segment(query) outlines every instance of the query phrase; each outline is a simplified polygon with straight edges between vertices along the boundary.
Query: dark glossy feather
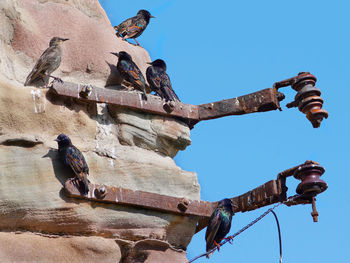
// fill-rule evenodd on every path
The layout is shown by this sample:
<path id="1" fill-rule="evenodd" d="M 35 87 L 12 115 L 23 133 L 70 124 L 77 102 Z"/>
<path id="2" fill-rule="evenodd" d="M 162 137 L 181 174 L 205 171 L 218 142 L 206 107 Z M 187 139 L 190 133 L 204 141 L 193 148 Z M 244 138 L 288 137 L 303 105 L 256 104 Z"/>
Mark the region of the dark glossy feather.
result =
<path id="1" fill-rule="evenodd" d="M 89 173 L 89 169 L 85 159 L 83 155 L 79 149 L 72 144 L 70 140 L 67 136 L 60 140 L 60 134 L 56 140 L 58 142 L 59 146 L 58 151 L 60 155 L 61 158 L 66 166 L 71 168 L 80 182 L 82 182 L 84 186 L 84 193 L 87 194 L 89 190 L 89 183 L 87 177 Z"/>
<path id="2" fill-rule="evenodd" d="M 126 39 L 129 38 L 135 38 L 141 35 L 146 28 L 148 24 L 145 19 L 139 16 L 135 16 L 126 20 L 119 25 L 115 27 L 115 28 L 120 35 Z"/>
<path id="3" fill-rule="evenodd" d="M 148 67 L 146 71 L 146 77 L 151 89 L 162 98 L 166 100 L 167 101 L 180 101 L 178 97 L 172 88 L 172 85 L 169 77 L 164 68 L 158 67 L 157 65 L 153 65 L 149 67 Z"/>
<path id="4" fill-rule="evenodd" d="M 154 17 L 146 10 L 140 10 L 137 14 L 137 15 L 128 19 L 127 19 L 117 26 L 114 27 L 117 32 L 118 33 L 116 34 L 121 36 L 125 39 L 132 38 L 134 39 L 140 36 L 146 28 L 149 23 L 151 17 Z"/>
<path id="5" fill-rule="evenodd" d="M 206 251 L 208 251 L 215 247 L 214 241 L 219 244 L 221 241 L 227 234 L 230 231 L 232 218 L 233 214 L 231 202 L 229 199 L 225 199 L 220 201 L 217 208 L 210 217 L 208 226 L 206 232 L 205 236 L 206 244 Z"/>
<path id="6" fill-rule="evenodd" d="M 128 57 L 122 54 L 127 52 L 120 52 L 119 59 L 118 58 L 117 68 L 121 75 L 123 79 L 124 79 L 128 82 L 134 85 L 134 87 L 142 91 L 146 97 L 146 92 L 145 79 L 141 71 L 138 67 L 132 60 L 130 56 Z"/>

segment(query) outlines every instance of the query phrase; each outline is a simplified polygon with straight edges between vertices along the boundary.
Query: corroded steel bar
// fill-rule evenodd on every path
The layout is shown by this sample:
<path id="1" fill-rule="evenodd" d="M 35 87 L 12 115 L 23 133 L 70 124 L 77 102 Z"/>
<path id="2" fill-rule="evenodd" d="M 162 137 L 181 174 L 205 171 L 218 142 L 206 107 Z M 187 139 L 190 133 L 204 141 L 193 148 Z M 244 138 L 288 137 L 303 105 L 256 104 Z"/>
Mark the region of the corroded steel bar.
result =
<path id="1" fill-rule="evenodd" d="M 78 188 L 75 185 L 72 180 L 67 180 L 64 187 L 68 196 L 93 201 L 135 206 L 150 209 L 180 214 L 185 215 L 209 218 L 217 206 L 217 202 L 212 202 L 192 200 L 188 200 L 184 198 L 173 197 L 159 194 L 142 191 L 136 191 L 118 187 L 105 186 L 94 184 L 89 184 L 89 191 L 88 195 L 82 195 Z M 277 202 L 279 199 L 280 190 L 276 180 L 272 180 L 263 185 L 256 188 L 240 196 L 232 198 L 232 200 L 238 207 L 234 210 L 237 212 L 241 211 L 243 212 L 251 210 Z"/>
<path id="2" fill-rule="evenodd" d="M 192 127 L 201 120 L 205 120 L 214 119 L 226 116 L 235 115 L 239 115 L 256 112 L 261 112 L 279 109 L 279 101 L 283 99 L 283 95 L 272 88 L 266 89 L 253 93 L 235 98 L 201 105 L 194 105 L 177 102 L 173 102 L 171 106 L 157 96 L 147 95 L 147 100 L 143 99 L 141 93 L 135 92 L 121 91 L 104 88 L 89 86 L 66 82 L 54 82 L 51 88 L 59 95 L 96 102 L 106 103 L 128 108 L 140 110 L 151 113 L 176 117 L 183 119 Z"/>
<path id="3" fill-rule="evenodd" d="M 142 191 L 136 191 L 118 187 L 105 186 L 94 184 L 89 184 L 89 193 L 85 196 L 81 194 L 78 188 L 76 188 L 72 180 L 67 180 L 64 187 L 68 196 L 77 198 L 86 199 L 92 201 L 118 204 L 136 206 L 148 209 L 156 210 L 191 216 L 200 216 L 209 217 L 216 207 L 216 203 L 206 202 L 207 201 L 188 200 L 184 198 L 173 197 L 159 194 Z M 100 193 L 101 188 L 103 191 L 105 193 Z"/>
<path id="4" fill-rule="evenodd" d="M 199 120 L 198 107 L 193 105 L 177 102 L 171 112 L 167 112 L 164 108 L 165 102 L 158 97 L 148 94 L 147 96 L 147 100 L 144 100 L 141 93 L 137 92 L 122 91 L 105 88 L 100 88 L 89 85 L 88 86 L 67 82 L 59 83 L 61 82 L 54 82 L 51 88 L 59 95 L 96 102 L 112 104 L 133 109 L 139 109 L 147 112 L 164 115 L 168 115 L 176 117 L 179 117 L 191 120 Z M 90 91 L 85 94 L 83 90 L 90 86 Z"/>
<path id="5" fill-rule="evenodd" d="M 205 120 L 218 118 L 231 115 L 239 115 L 257 112 L 263 112 L 273 110 L 280 109 L 279 101 L 283 99 L 283 95 L 275 89 L 269 88 L 262 90 L 256 92 L 235 98 L 207 104 L 198 105 L 199 111 L 199 120 Z"/>
<path id="6" fill-rule="evenodd" d="M 244 212 L 256 209 L 265 206 L 281 201 L 281 197 L 282 191 L 277 180 L 272 180 L 244 194 L 237 197 L 231 198 L 232 202 L 236 204 L 238 207 L 237 211 Z"/>

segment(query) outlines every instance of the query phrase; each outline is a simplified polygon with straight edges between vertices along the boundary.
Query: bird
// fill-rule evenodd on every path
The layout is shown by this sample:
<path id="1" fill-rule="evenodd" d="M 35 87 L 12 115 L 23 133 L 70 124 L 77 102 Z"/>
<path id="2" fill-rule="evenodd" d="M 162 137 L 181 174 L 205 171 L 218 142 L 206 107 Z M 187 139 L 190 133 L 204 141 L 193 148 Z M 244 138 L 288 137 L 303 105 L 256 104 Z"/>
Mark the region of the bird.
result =
<path id="1" fill-rule="evenodd" d="M 135 40 L 138 46 L 140 46 L 140 45 L 136 39 L 136 38 L 140 36 L 146 28 L 149 23 L 150 19 L 151 18 L 155 18 L 155 17 L 151 15 L 149 11 L 143 9 L 138 11 L 137 15 L 126 20 L 117 26 L 114 26 L 114 29 L 118 32 L 115 34 L 119 37 L 121 36 L 123 40 L 125 40 L 129 38 L 131 38 Z"/>
<path id="2" fill-rule="evenodd" d="M 219 244 L 225 237 L 230 230 L 231 226 L 232 217 L 234 214 L 233 209 L 233 205 L 230 199 L 224 199 L 219 201 L 217 207 L 210 217 L 208 226 L 206 232 L 205 236 L 206 244 L 206 251 L 208 252 L 216 246 L 219 251 L 220 246 Z M 206 257 L 209 258 L 210 254 Z"/>
<path id="3" fill-rule="evenodd" d="M 53 72 L 59 67 L 61 63 L 62 51 L 61 44 L 65 41 L 70 40 L 67 38 L 53 37 L 50 41 L 49 46 L 42 54 L 32 70 L 27 77 L 24 86 L 32 86 L 37 85 L 40 81 L 47 86 L 49 78 L 50 77 L 62 82 L 62 80 L 56 77 L 49 75 Z"/>
<path id="4" fill-rule="evenodd" d="M 124 51 L 120 51 L 119 53 L 115 52 L 110 53 L 118 57 L 118 59 L 117 68 L 120 73 L 121 77 L 123 78 L 124 82 L 130 83 L 136 88 L 142 91 L 143 93 L 143 97 L 146 101 L 147 100 L 146 89 L 146 84 L 145 79 L 141 71 L 138 67 L 133 61 L 131 57 L 128 53 Z"/>
<path id="5" fill-rule="evenodd" d="M 86 194 L 89 192 L 89 182 L 87 178 L 89 174 L 89 169 L 85 159 L 83 155 L 79 149 L 73 145 L 69 137 L 64 134 L 59 134 L 55 140 L 58 144 L 58 152 L 62 161 L 63 161 L 64 165 L 71 168 L 75 174 L 75 178 L 79 181 L 79 188 L 83 189 L 83 193 Z"/>
<path id="6" fill-rule="evenodd" d="M 163 99 L 167 101 L 180 101 L 178 97 L 172 88 L 172 85 L 169 77 L 167 73 L 166 72 L 166 64 L 162 59 L 158 59 L 152 62 L 148 62 L 146 63 L 152 65 L 148 67 L 146 71 L 146 77 L 151 89 Z"/>

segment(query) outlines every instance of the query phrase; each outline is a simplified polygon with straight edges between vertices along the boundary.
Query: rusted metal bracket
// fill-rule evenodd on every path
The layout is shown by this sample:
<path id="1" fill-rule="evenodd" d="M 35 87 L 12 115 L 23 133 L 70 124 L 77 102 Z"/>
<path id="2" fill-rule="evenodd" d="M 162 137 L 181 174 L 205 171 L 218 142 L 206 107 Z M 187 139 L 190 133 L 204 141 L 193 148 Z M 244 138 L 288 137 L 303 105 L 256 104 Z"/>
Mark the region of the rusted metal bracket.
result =
<path id="1" fill-rule="evenodd" d="M 64 186 L 66 192 L 69 197 L 84 199 L 91 201 L 109 203 L 121 205 L 133 206 L 186 216 L 193 216 L 198 217 L 198 223 L 196 231 L 197 232 L 204 228 L 208 223 L 209 218 L 217 206 L 217 202 L 211 202 L 194 200 L 190 200 L 183 198 L 174 197 L 153 193 L 141 191 L 135 191 L 128 189 L 117 187 L 93 184 L 89 184 L 89 193 L 85 196 L 80 189 L 76 185 L 75 181 L 68 179 Z M 284 171 L 278 174 L 277 180 L 272 180 L 242 195 L 231 198 L 232 202 L 236 205 L 235 212 L 244 212 L 249 211 L 275 203 L 287 200 L 287 194 L 286 177 L 293 176 L 301 181 L 297 188 L 297 192 L 301 198 L 292 200 L 294 202 L 284 203 L 289 206 L 300 204 L 305 204 L 314 202 L 313 197 L 327 189 L 327 184 L 319 178 L 323 174 L 324 170 L 318 163 L 311 161 L 306 161 L 305 163 Z M 317 219 L 315 203 L 314 205 L 313 217 Z"/>
<path id="2" fill-rule="evenodd" d="M 182 119 L 191 128 L 200 121 L 214 119 L 226 116 L 235 115 L 239 115 L 257 112 L 263 112 L 273 110 L 280 109 L 279 101 L 283 100 L 284 95 L 273 88 L 269 88 L 246 95 L 231 99 L 200 105 L 194 105 L 177 102 L 173 102 L 167 103 L 157 96 L 151 95 L 147 95 L 147 100 L 144 100 L 141 93 L 135 92 L 121 91 L 104 88 L 100 88 L 89 85 L 83 85 L 67 82 L 53 82 L 50 90 L 54 91 L 58 95 L 94 102 L 104 103 L 146 112 L 156 114 L 170 116 Z"/>

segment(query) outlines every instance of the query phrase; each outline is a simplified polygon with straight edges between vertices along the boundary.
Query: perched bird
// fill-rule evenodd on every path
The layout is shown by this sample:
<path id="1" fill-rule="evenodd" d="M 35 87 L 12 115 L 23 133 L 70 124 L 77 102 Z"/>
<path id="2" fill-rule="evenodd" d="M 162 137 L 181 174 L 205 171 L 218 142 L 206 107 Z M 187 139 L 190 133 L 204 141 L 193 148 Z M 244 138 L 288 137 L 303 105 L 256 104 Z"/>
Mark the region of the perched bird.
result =
<path id="1" fill-rule="evenodd" d="M 138 46 L 139 45 L 140 45 L 136 39 L 136 38 L 140 36 L 146 28 L 149 23 L 151 17 L 152 18 L 156 18 L 150 14 L 151 13 L 146 10 L 142 10 L 138 11 L 137 15 L 126 20 L 117 26 L 113 27 L 117 32 L 117 37 L 121 36 L 124 40 L 131 38 L 135 40 Z"/>
<path id="2" fill-rule="evenodd" d="M 163 99 L 167 101 L 180 101 L 178 97 L 172 88 L 171 82 L 169 77 L 167 73 L 166 72 L 166 64 L 163 60 L 159 59 L 156 60 L 152 62 L 147 63 L 152 65 L 147 68 L 146 73 L 147 80 L 152 90 L 157 94 Z"/>
<path id="3" fill-rule="evenodd" d="M 49 78 L 50 76 L 56 80 L 62 81 L 59 78 L 49 75 L 53 72 L 60 66 L 62 54 L 62 50 L 61 45 L 64 41 L 69 40 L 66 38 L 54 37 L 50 40 L 49 47 L 43 53 L 26 79 L 24 86 L 33 85 L 37 85 L 40 81 L 47 86 Z"/>
<path id="4" fill-rule="evenodd" d="M 118 57 L 117 69 L 118 69 L 123 80 L 131 84 L 135 87 L 143 92 L 144 98 L 146 100 L 147 100 L 146 91 L 146 86 L 145 79 L 141 71 L 138 67 L 133 61 L 131 57 L 127 52 L 123 51 L 116 53 L 112 52 L 110 53 Z"/>
<path id="5" fill-rule="evenodd" d="M 84 190 L 84 194 L 87 194 L 89 191 L 89 182 L 87 178 L 89 173 L 89 169 L 84 157 L 80 150 L 73 145 L 69 137 L 64 134 L 60 134 L 55 140 L 58 144 L 58 151 L 61 158 L 64 164 L 69 167 L 74 171 L 76 179 L 78 179 L 80 188 Z"/>
<path id="6" fill-rule="evenodd" d="M 206 232 L 205 236 L 206 242 L 206 251 L 208 252 L 216 246 L 219 251 L 220 246 L 219 244 L 224 238 L 230 230 L 231 226 L 232 217 L 234 214 L 233 209 L 233 205 L 230 199 L 224 199 L 218 202 L 218 206 L 209 219 L 209 223 Z M 206 256 L 209 258 L 209 255 Z"/>

